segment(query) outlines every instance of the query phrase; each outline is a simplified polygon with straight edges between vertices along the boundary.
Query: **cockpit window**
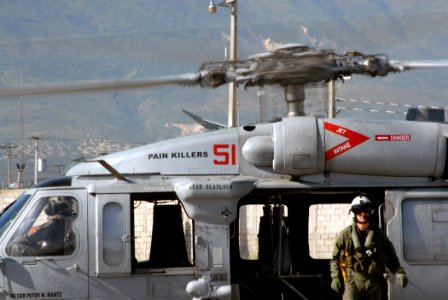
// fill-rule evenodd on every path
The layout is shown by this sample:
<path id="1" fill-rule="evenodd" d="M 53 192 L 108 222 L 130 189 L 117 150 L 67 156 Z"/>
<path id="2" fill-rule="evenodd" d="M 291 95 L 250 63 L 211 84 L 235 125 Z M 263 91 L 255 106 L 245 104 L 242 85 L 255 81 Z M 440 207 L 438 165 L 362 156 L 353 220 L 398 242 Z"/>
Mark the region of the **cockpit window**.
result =
<path id="1" fill-rule="evenodd" d="M 3 234 L 6 229 L 16 217 L 18 213 L 30 197 L 32 195 L 28 194 L 23 194 L 8 206 L 5 209 L 0 215 L 0 236 L 3 235 Z"/>
<path id="2" fill-rule="evenodd" d="M 78 205 L 76 200 L 71 197 L 53 197 L 43 197 L 39 199 L 34 207 L 29 213 L 25 220 L 18 229 L 13 236 L 7 247 L 7 254 L 13 256 L 37 256 L 60 255 L 70 255 L 74 251 L 76 243 L 76 238 L 72 228 L 73 222 L 76 218 L 78 210 Z"/>

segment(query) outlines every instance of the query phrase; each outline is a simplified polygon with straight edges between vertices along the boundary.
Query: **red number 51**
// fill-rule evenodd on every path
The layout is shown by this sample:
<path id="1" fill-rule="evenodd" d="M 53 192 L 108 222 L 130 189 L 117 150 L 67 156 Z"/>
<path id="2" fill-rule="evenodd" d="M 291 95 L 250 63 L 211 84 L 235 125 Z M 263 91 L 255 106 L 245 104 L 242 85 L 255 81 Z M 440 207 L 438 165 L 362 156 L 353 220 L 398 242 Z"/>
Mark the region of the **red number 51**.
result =
<path id="1" fill-rule="evenodd" d="M 214 145 L 213 146 L 213 152 L 216 158 L 218 159 L 214 159 L 213 162 L 216 165 L 236 165 L 236 145 L 234 144 L 216 144 Z"/>

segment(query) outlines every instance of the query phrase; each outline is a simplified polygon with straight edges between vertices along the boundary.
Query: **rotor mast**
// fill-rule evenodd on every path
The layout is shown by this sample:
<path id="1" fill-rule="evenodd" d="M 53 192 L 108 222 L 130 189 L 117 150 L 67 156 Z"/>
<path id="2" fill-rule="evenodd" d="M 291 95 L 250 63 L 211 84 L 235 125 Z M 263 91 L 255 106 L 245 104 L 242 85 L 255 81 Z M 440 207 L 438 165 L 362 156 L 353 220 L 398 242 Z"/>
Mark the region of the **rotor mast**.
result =
<path id="1" fill-rule="evenodd" d="M 305 98 L 305 90 L 303 84 L 295 84 L 293 85 L 288 85 L 284 87 L 285 101 L 287 105 L 288 117 L 305 116 L 304 104 Z"/>

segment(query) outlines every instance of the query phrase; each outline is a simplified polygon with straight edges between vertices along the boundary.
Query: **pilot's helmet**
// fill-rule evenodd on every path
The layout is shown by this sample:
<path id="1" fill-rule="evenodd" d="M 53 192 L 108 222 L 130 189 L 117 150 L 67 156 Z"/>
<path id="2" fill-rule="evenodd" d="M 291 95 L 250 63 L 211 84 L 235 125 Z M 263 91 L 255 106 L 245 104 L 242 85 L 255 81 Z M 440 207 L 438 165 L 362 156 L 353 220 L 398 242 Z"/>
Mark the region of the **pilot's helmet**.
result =
<path id="1" fill-rule="evenodd" d="M 45 207 L 44 209 L 45 213 L 49 216 L 59 215 L 66 216 L 70 216 L 71 214 L 71 210 L 67 202 L 63 201 L 59 201 L 55 202 L 54 201 L 50 201 Z"/>
<path id="2" fill-rule="evenodd" d="M 363 195 L 359 195 L 352 200 L 350 207 L 350 212 L 354 213 L 354 214 L 358 213 L 362 211 L 372 213 L 373 211 L 373 206 L 371 202 L 367 197 Z"/>

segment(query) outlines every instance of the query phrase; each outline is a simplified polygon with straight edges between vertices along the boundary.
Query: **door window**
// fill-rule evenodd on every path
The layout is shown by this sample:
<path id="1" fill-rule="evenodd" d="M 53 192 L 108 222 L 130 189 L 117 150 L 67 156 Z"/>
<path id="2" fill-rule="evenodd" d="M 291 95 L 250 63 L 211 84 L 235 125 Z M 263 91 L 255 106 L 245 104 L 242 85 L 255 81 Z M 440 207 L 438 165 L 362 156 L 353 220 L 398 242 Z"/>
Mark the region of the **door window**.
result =
<path id="1" fill-rule="evenodd" d="M 286 221 L 288 217 L 288 207 L 285 205 L 278 205 L 248 204 L 240 207 L 239 230 L 239 237 L 240 255 L 242 259 L 251 260 L 258 260 L 267 255 L 269 256 L 273 253 L 268 254 L 265 252 L 272 252 L 265 249 L 279 245 L 279 239 L 284 240 L 288 233 L 288 229 L 286 225 Z M 282 229 L 280 237 L 280 228 Z"/>
<path id="2" fill-rule="evenodd" d="M 76 246 L 76 237 L 73 231 L 72 225 L 77 216 L 78 208 L 78 203 L 73 197 L 65 197 L 51 196 L 49 197 L 43 197 L 38 200 L 32 210 L 30 210 L 25 220 L 14 234 L 9 242 L 6 250 L 7 254 L 14 257 L 23 256 L 40 256 L 69 255 L 73 253 Z"/>
<path id="3" fill-rule="evenodd" d="M 418 200 L 403 200 L 402 205 L 403 235 L 403 250 L 404 258 L 408 261 L 431 262 L 448 262 L 448 239 L 447 235 L 448 229 L 448 200 L 434 199 L 425 199 L 424 201 Z"/>
<path id="4" fill-rule="evenodd" d="M 120 204 L 112 202 L 106 204 L 103 208 L 103 258 L 104 262 L 110 266 L 118 266 L 123 263 L 125 256 L 125 249 L 123 241 L 123 236 L 125 236 L 125 221 L 124 217 L 123 208 Z"/>
<path id="5" fill-rule="evenodd" d="M 149 199 L 143 195 L 135 194 L 133 204 L 132 216 L 133 224 L 133 234 L 134 268 L 138 269 L 188 267 L 192 266 L 194 261 L 193 252 L 193 222 L 186 214 L 178 199 L 172 200 Z"/>

